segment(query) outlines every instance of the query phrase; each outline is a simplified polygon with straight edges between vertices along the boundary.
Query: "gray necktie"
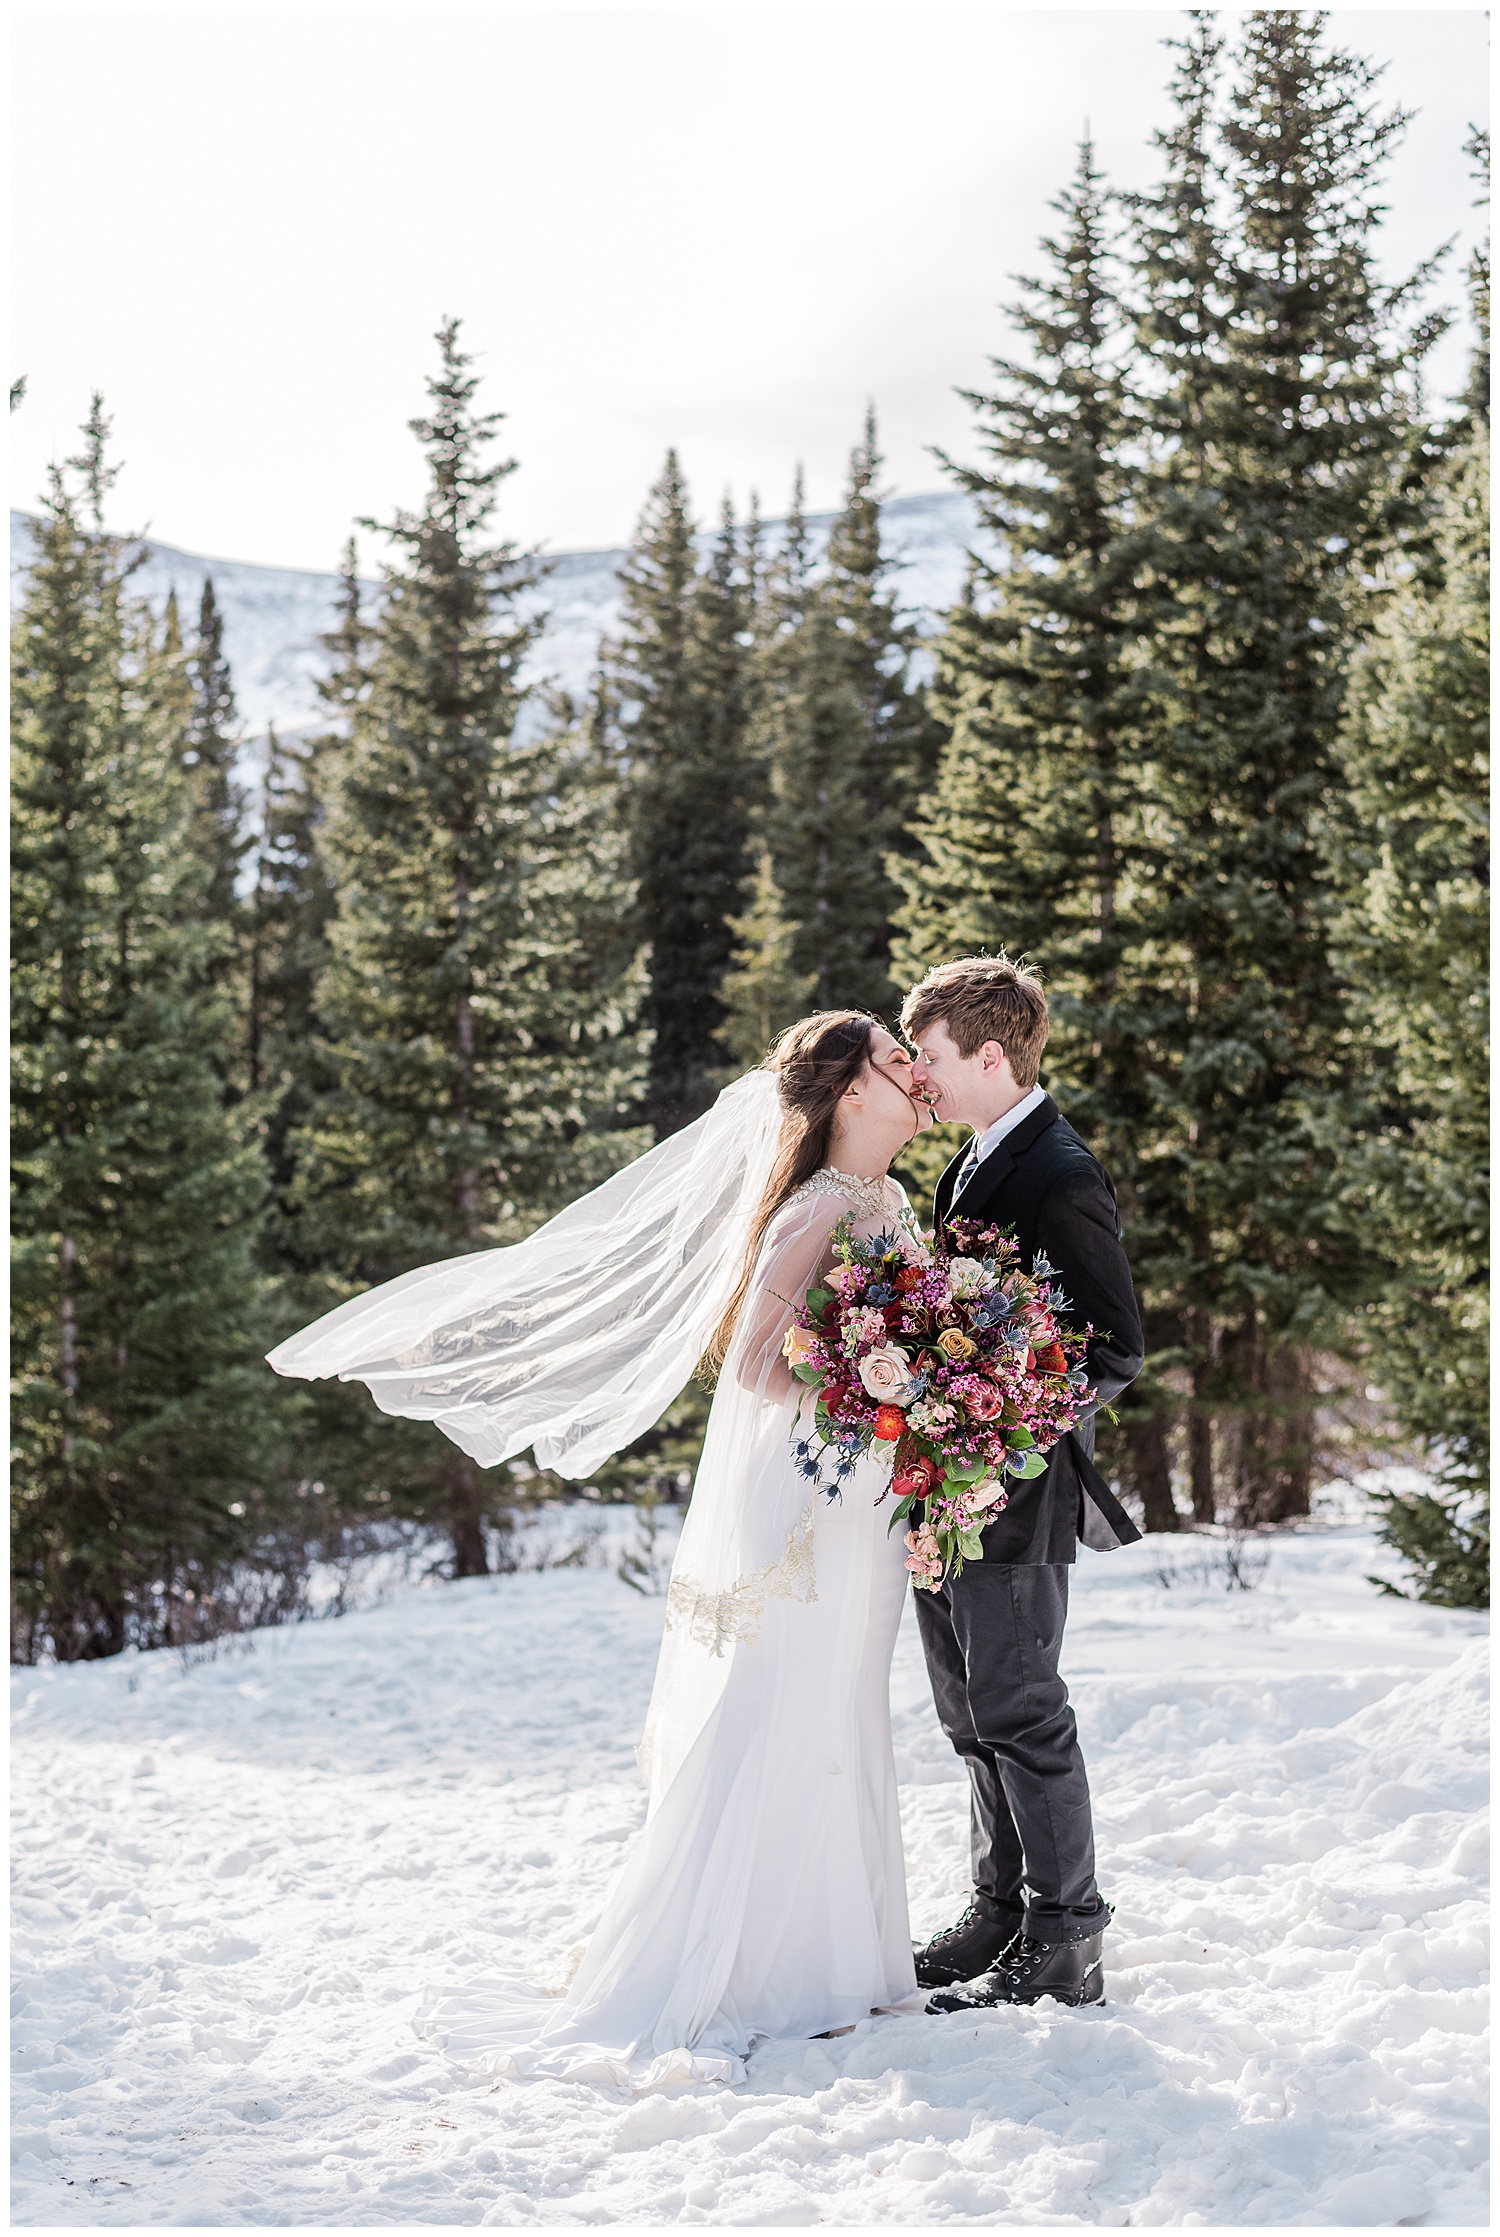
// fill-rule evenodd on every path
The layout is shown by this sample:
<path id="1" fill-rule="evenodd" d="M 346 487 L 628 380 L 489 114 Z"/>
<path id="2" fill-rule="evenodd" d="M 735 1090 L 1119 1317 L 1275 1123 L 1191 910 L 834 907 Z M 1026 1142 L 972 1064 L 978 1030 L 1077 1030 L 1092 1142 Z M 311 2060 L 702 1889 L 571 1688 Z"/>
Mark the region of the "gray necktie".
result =
<path id="1" fill-rule="evenodd" d="M 980 1161 L 980 1145 L 981 1137 L 977 1132 L 973 1137 L 963 1165 L 960 1170 L 951 1201 L 956 1202 L 972 1178 Z"/>

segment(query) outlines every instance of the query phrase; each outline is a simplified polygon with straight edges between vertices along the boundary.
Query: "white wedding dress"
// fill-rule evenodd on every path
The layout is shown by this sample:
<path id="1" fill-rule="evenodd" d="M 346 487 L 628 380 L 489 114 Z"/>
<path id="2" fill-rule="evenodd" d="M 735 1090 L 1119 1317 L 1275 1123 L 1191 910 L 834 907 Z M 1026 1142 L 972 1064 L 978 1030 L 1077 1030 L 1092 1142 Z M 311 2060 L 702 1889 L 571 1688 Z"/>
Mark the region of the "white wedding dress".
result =
<path id="1" fill-rule="evenodd" d="M 650 1812 L 565 1997 L 550 2002 L 500 1978 L 425 1999 L 418 2028 L 461 2063 L 491 2071 L 599 2079 L 639 2090 L 690 2080 L 738 2081 L 757 2039 L 813 2036 L 910 2000 L 915 1992 L 889 1710 L 889 1670 L 907 1582 L 901 1534 L 889 1535 L 889 1469 L 866 1459 L 832 1502 L 795 1469 L 790 1438 L 799 1393 L 779 1352 L 792 1315 L 782 1300 L 799 1298 L 829 1261 L 828 1238 L 840 1214 L 855 1211 L 859 1233 L 890 1226 L 905 1203 L 895 1183 L 875 1216 L 828 1174 L 773 1222 L 716 1392 L 697 1483 L 751 1461 L 758 1514 L 736 1580 L 721 1590 L 695 1580 L 695 1543 L 714 1522 L 695 1529 L 696 1486 L 668 1588 L 667 1621 L 641 1755 Z"/>
<path id="2" fill-rule="evenodd" d="M 792 1306 L 830 1262 L 832 1228 L 847 1213 L 862 1234 L 896 1230 L 916 1248 L 915 1223 L 900 1187 L 821 1172 L 781 1208 L 765 1236 L 713 1400 L 704 1448 L 668 1589 L 664 1635 L 640 1757 L 649 1788 L 648 1815 L 565 1995 L 548 1998 L 519 1979 L 484 1977 L 425 1996 L 416 2026 L 458 2062 L 483 2071 L 595 2079 L 640 2091 L 693 2080 L 737 2082 L 755 2042 L 845 2028 L 880 2010 L 917 2005 L 888 1704 L 889 1670 L 906 1587 L 902 1536 L 889 1533 L 888 1467 L 866 1458 L 832 1501 L 797 1469 L 791 1443 L 802 1390 L 781 1355 Z M 422 1270 L 339 1309 L 270 1356 L 281 1372 L 364 1379 L 385 1408 L 428 1418 L 485 1461 L 533 1442 L 539 1461 L 578 1476 L 658 1414 L 700 1353 L 730 1294 L 780 1125 L 770 1076 L 760 1072 L 728 1089 L 711 1112 L 517 1247 Z"/>

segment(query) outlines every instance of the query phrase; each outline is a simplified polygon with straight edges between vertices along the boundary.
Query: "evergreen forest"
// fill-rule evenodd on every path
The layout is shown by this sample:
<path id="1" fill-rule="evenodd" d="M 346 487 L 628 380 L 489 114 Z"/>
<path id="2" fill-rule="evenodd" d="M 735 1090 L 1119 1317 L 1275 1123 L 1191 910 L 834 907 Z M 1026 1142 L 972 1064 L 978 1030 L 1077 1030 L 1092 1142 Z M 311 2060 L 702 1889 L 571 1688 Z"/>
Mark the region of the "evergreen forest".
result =
<path id="1" fill-rule="evenodd" d="M 361 1387 L 279 1382 L 264 1352 L 340 1300 L 426 1262 L 507 1243 L 696 1115 L 807 1008 L 857 1004 L 894 1021 L 904 986 L 937 960 L 1002 949 L 1042 968 L 1054 1018 L 1042 1079 L 1115 1178 L 1147 1334 L 1147 1368 L 1100 1433 L 1101 1461 L 1150 1531 L 1294 1523 L 1320 1483 L 1395 1456 L 1425 1467 L 1427 1489 L 1381 1495 L 1411 1593 L 1451 1605 L 1488 1604 L 1486 1177 L 1488 261 L 1463 274 L 1473 367 L 1462 397 L 1434 404 L 1423 362 L 1448 322 L 1439 261 L 1393 281 L 1376 260 L 1383 177 L 1404 121 L 1326 17 L 1292 9 L 1185 17 L 1150 192 L 1121 195 L 1082 144 L 972 410 L 972 443 L 946 465 L 986 529 L 958 606 L 919 636 L 882 537 L 882 465 L 875 412 L 853 428 L 845 497 L 826 541 L 809 533 L 798 479 L 784 525 L 699 512 L 676 452 L 646 495 L 592 689 L 579 701 L 527 682 L 546 567 L 504 538 L 505 443 L 456 319 L 443 324 L 414 437 L 427 463 L 422 510 L 357 524 L 381 564 L 373 597 L 347 547 L 316 736 L 246 741 L 211 583 L 197 612 L 154 612 L 131 586 L 140 546 L 105 526 L 115 453 L 102 401 L 49 481 L 13 639 L 13 1657 L 92 1658 L 303 1614 L 312 1567 L 415 1531 L 453 1577 L 507 1566 L 518 1515 L 564 1488 L 524 1463 L 481 1472 L 430 1426 L 380 1416 Z M 587 1490 L 605 1501 L 685 1497 L 708 1400 L 695 1385 Z M 911 1152 L 902 1177 L 925 1192 L 960 1138 L 941 1129 Z M 1473 134 L 1475 198 L 1486 193 L 1487 140 Z"/>

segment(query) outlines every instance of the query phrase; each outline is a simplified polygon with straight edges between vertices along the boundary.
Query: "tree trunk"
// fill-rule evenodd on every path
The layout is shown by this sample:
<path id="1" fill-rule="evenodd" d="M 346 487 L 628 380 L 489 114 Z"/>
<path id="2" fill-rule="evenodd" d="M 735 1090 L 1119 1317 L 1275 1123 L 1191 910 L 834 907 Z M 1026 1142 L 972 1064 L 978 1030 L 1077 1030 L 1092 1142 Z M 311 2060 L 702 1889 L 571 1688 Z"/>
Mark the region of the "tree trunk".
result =
<path id="1" fill-rule="evenodd" d="M 466 983 L 459 990 L 456 1009 L 456 1043 L 457 1075 L 455 1113 L 461 1135 L 460 1164 L 457 1180 L 457 1199 L 462 1237 L 467 1244 L 474 1244 L 479 1238 L 478 1177 L 472 1160 L 473 1076 L 475 1061 L 475 1038 L 473 1008 Z M 463 951 L 466 934 L 470 892 L 468 864 L 461 854 L 455 867 L 454 896 L 456 942 Z M 460 1573 L 483 1573 L 482 1561 L 480 1570 Z"/>
<path id="2" fill-rule="evenodd" d="M 478 1468 L 469 1456 L 455 1452 L 447 1467 L 448 1501 L 447 1521 L 453 1548 L 455 1579 L 489 1574 L 488 1552 L 484 1527 L 486 1502 Z"/>
<path id="3" fill-rule="evenodd" d="M 1097 826 L 1095 874 L 1096 882 L 1096 910 L 1101 944 L 1106 945 L 1112 940 L 1116 903 L 1115 847 L 1112 814 L 1107 804 L 1101 804 Z M 1113 777 L 1113 755 L 1101 748 L 1097 754 L 1101 786 L 1109 784 Z M 1115 974 L 1112 961 L 1101 976 L 1101 987 L 1109 991 L 1113 986 Z"/>
<path id="4" fill-rule="evenodd" d="M 817 997 L 819 1008 L 826 1009 L 831 1006 L 830 980 L 828 966 L 828 944 L 830 920 L 828 822 L 828 788 L 825 781 L 819 786 L 818 799 L 820 825 L 815 912 L 817 932 Z"/>
<path id="5" fill-rule="evenodd" d="M 1213 1466 L 1213 1420 L 1211 1415 L 1195 1406 L 1188 1415 L 1188 1450 L 1193 1519 L 1196 1524 L 1210 1525 L 1216 1520 L 1216 1503 Z"/>
<path id="6" fill-rule="evenodd" d="M 262 974 L 264 851 L 263 846 L 257 861 L 257 876 L 253 907 L 249 965 L 246 1043 L 248 1085 L 250 1094 L 258 1093 L 261 1084 L 262 1008 L 263 1001 Z"/>
<path id="7" fill-rule="evenodd" d="M 61 1381 L 66 1401 L 62 1445 L 66 1484 L 70 1495 L 74 1488 L 72 1466 L 75 1443 L 74 1425 L 79 1384 L 77 1311 L 76 1300 L 77 1247 L 74 1237 L 65 1231 L 60 1240 L 59 1348 Z M 70 1054 L 70 1082 L 77 1079 L 77 1053 L 73 1043 L 72 1011 L 74 978 L 69 959 L 63 958 L 60 975 L 60 1002 Z M 72 1086 L 59 1117 L 59 1135 L 66 1148 L 74 1136 Z"/>
<path id="8" fill-rule="evenodd" d="M 1212 1524 L 1216 1518 L 1213 1454 L 1213 1419 L 1210 1400 L 1210 1385 L 1215 1366 L 1215 1333 L 1207 1313 L 1191 1312 L 1187 1317 L 1189 1343 L 1193 1352 L 1193 1398 L 1187 1413 L 1187 1444 L 1193 1520 L 1198 1525 Z"/>
<path id="9" fill-rule="evenodd" d="M 76 1401 L 78 1391 L 77 1320 L 74 1286 L 77 1260 L 76 1242 L 71 1235 L 63 1233 L 60 1246 L 61 1281 L 60 1316 L 60 1365 L 63 1390 L 70 1401 Z M 70 1447 L 72 1440 L 69 1436 L 64 1442 Z"/>
<path id="10" fill-rule="evenodd" d="M 1157 1415 L 1127 1416 L 1123 1424 L 1134 1488 L 1142 1500 L 1144 1529 L 1148 1532 L 1178 1531 L 1182 1524 L 1172 1495 L 1170 1453 L 1164 1417 Z"/>
<path id="11" fill-rule="evenodd" d="M 1269 1527 L 1306 1516 L 1310 1511 L 1314 1439 L 1311 1400 L 1313 1385 L 1309 1355 L 1298 1346 L 1280 1345 L 1268 1350 L 1261 1342 L 1255 1347 L 1255 1385 L 1268 1403 L 1244 1417 L 1237 1487 L 1236 1521 L 1242 1528 Z"/>

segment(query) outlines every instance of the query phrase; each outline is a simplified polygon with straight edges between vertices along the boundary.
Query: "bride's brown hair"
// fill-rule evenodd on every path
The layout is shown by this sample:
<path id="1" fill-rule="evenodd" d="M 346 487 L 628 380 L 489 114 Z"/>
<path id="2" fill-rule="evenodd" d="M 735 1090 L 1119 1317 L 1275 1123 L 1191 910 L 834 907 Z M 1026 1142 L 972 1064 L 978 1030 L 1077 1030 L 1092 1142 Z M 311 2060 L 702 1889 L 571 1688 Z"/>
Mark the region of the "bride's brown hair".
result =
<path id="1" fill-rule="evenodd" d="M 852 1009 L 814 1012 L 786 1029 L 773 1044 L 763 1067 L 776 1074 L 783 1116 L 776 1158 L 753 1217 L 740 1274 L 732 1297 L 699 1365 L 708 1379 L 723 1365 L 765 1233 L 777 1212 L 798 1187 L 826 1164 L 838 1101 L 869 1065 L 875 1018 Z"/>

